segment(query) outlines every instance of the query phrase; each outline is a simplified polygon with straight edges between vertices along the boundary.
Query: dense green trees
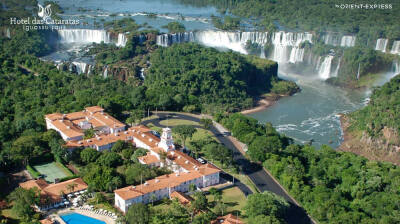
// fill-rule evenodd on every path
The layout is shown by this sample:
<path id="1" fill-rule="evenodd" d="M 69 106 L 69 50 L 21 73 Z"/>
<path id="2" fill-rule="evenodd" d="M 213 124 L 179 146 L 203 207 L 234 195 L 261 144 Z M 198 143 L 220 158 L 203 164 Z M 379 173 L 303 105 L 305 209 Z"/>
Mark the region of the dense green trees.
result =
<path id="1" fill-rule="evenodd" d="M 97 158 L 102 154 L 95 149 L 91 148 L 84 148 L 80 153 L 80 157 L 82 162 L 86 164 L 88 164 L 96 161 L 97 159 Z"/>
<path id="2" fill-rule="evenodd" d="M 38 188 L 34 189 L 26 190 L 22 188 L 17 188 L 8 196 L 8 200 L 12 202 L 13 204 L 12 208 L 12 212 L 18 217 L 20 217 L 22 221 L 23 220 L 27 221 L 32 220 L 32 216 L 35 214 L 33 206 L 39 202 L 39 196 L 38 198 L 39 193 L 37 192 Z"/>
<path id="3" fill-rule="evenodd" d="M 268 192 L 264 192 L 262 193 L 256 193 L 249 196 L 245 205 L 244 210 L 247 216 L 250 217 L 251 223 L 269 223 L 267 222 L 276 223 L 281 223 L 287 212 L 289 205 L 284 199 L 272 193 Z"/>
<path id="4" fill-rule="evenodd" d="M 240 19 L 229 16 L 225 16 L 223 20 L 221 18 L 214 16 L 211 17 L 213 25 L 217 28 L 224 30 L 238 30 L 240 26 Z"/>
<path id="5" fill-rule="evenodd" d="M 261 162 L 300 203 L 309 212 L 312 217 L 322 223 L 399 223 L 400 217 L 398 213 L 394 213 L 399 207 L 397 202 L 400 198 L 400 168 L 390 164 L 371 161 L 350 153 L 336 151 L 327 146 L 323 146 L 318 150 L 310 146 L 290 145 L 291 140 L 279 135 L 270 124 L 264 125 L 258 124 L 256 120 L 237 114 L 225 116 L 219 115 L 215 117 L 233 132 L 234 136 L 249 145 L 248 152 L 253 160 Z M 393 95 L 398 90 L 398 79 L 385 86 L 374 97 L 379 96 L 383 91 L 387 91 L 388 95 Z M 252 217 L 258 221 L 266 217 Z M 261 137 L 265 140 L 248 140 Z M 266 140 L 269 136 L 274 138 Z M 392 84 L 397 86 L 392 88 Z"/>
<path id="6" fill-rule="evenodd" d="M 164 26 L 162 27 L 168 29 L 169 33 L 176 33 L 185 32 L 185 30 L 186 30 L 184 25 L 183 24 L 176 21 L 172 22 L 171 22 Z"/>
<path id="7" fill-rule="evenodd" d="M 229 52 L 219 52 L 214 49 L 202 47 L 196 44 L 191 43 L 187 43 L 159 49 L 151 55 L 151 66 L 148 72 L 144 83 L 147 88 L 146 95 L 152 105 L 157 105 L 164 109 L 170 109 L 192 111 L 192 110 L 208 112 L 219 111 L 234 111 L 253 106 L 253 97 L 270 90 L 272 80 L 278 81 L 277 76 L 277 64 L 267 60 L 253 57 L 246 57 L 237 53 Z"/>
<path id="8" fill-rule="evenodd" d="M 351 122 L 351 129 L 365 131 L 370 136 L 374 138 L 378 138 L 383 136 L 383 129 L 385 128 L 392 129 L 395 134 L 392 139 L 386 139 L 389 143 L 399 145 L 400 141 L 398 134 L 400 131 L 400 76 L 398 75 L 389 82 L 380 87 L 375 88 L 370 98 L 370 103 L 362 109 L 350 114 Z"/>
<path id="9" fill-rule="evenodd" d="M 180 138 L 181 140 L 182 146 L 185 147 L 185 143 L 188 138 L 191 138 L 196 131 L 196 129 L 191 125 L 178 125 L 174 127 L 173 127 L 172 131 L 177 134 Z"/>
<path id="10" fill-rule="evenodd" d="M 126 214 L 126 219 L 129 224 L 145 224 L 149 223 L 150 219 L 150 211 L 147 205 L 145 205 L 141 203 L 137 203 L 130 206 Z"/>
<path id="11" fill-rule="evenodd" d="M 339 72 L 340 75 L 337 77 L 333 77 L 327 80 L 330 83 L 339 85 L 344 86 L 357 86 L 357 82 L 361 79 L 362 80 L 365 76 L 377 74 L 389 71 L 391 70 L 392 64 L 396 56 L 391 55 L 376 51 L 370 47 L 366 47 L 358 45 L 350 48 L 340 49 L 338 53 L 343 55 Z"/>
<path id="12" fill-rule="evenodd" d="M 118 153 L 112 152 L 103 152 L 96 161 L 99 165 L 107 167 L 114 167 L 114 168 L 122 164 L 122 158 Z"/>
<path id="13" fill-rule="evenodd" d="M 180 2 L 192 4 L 199 6 L 209 5 L 216 6 L 221 13 L 232 14 L 251 19 L 250 21 L 258 28 L 270 31 L 278 26 L 282 26 L 293 29 L 300 29 L 308 31 L 330 31 L 346 33 L 358 33 L 369 37 L 375 39 L 381 36 L 391 39 L 396 39 L 400 38 L 400 32 L 399 23 L 400 17 L 398 13 L 400 5 L 383 1 L 369 1 L 341 2 L 326 0 L 315 1 L 311 0 L 303 0 L 297 1 L 285 0 L 275 1 L 253 0 L 195 0 L 180 0 Z M 345 6 L 351 7 L 351 4 L 375 5 L 380 6 L 383 4 L 383 8 L 370 9 L 360 8 L 350 9 Z"/>

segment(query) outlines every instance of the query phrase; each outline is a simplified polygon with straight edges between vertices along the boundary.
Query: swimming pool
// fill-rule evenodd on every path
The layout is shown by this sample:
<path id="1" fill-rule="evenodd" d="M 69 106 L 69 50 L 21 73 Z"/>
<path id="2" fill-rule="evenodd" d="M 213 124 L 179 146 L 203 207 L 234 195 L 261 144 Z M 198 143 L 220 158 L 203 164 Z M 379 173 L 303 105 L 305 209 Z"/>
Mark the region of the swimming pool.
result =
<path id="1" fill-rule="evenodd" d="M 103 221 L 102 221 L 86 216 L 76 213 L 69 213 L 60 216 L 62 220 L 68 224 L 107 224 Z"/>

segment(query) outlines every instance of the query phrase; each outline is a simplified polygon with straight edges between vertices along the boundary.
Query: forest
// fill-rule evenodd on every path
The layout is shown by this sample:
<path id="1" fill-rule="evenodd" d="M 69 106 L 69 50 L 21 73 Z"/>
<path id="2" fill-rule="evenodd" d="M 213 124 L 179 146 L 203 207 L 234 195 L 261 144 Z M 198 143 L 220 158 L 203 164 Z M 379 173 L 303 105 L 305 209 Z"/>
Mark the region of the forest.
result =
<path id="1" fill-rule="evenodd" d="M 220 12 L 235 15 L 239 17 L 250 19 L 256 28 L 270 31 L 282 26 L 292 30 L 314 31 L 318 32 L 329 31 L 343 33 L 359 34 L 361 36 L 366 36 L 372 39 L 376 39 L 380 37 L 385 37 L 389 39 L 400 39 L 400 25 L 398 22 L 400 19 L 399 9 L 400 5 L 393 2 L 388 2 L 384 0 L 370 1 L 364 1 L 358 0 L 350 2 L 323 0 L 318 1 L 312 0 L 302 0 L 298 1 L 286 0 L 275 1 L 257 0 L 178 0 L 182 3 L 203 6 L 209 5 L 217 7 Z M 381 9 L 349 9 L 343 8 L 342 4 L 390 4 L 391 6 L 386 6 Z"/>
<path id="2" fill-rule="evenodd" d="M 250 108 L 253 104 L 253 98 L 263 93 L 269 92 L 273 89 L 273 85 L 280 82 L 289 84 L 290 82 L 280 80 L 277 76 L 277 64 L 268 60 L 245 56 L 232 52 L 220 52 L 214 49 L 202 47 L 199 44 L 188 43 L 184 44 L 177 44 L 167 48 L 160 48 L 152 54 L 150 58 L 151 66 L 146 75 L 144 84 L 147 88 L 146 95 L 150 104 L 157 105 L 163 109 L 169 109 L 182 110 L 188 112 L 200 111 L 211 113 L 219 111 L 238 111 L 244 108 Z M 292 88 L 297 88 L 297 86 L 289 86 Z"/>
<path id="3" fill-rule="evenodd" d="M 380 87 L 376 87 L 371 95 L 369 104 L 365 107 L 359 110 L 354 112 L 349 115 L 351 124 L 350 130 L 357 131 L 361 131 L 365 132 L 374 139 L 383 138 L 388 144 L 400 145 L 399 132 L 400 134 L 400 76 L 398 75 Z M 391 130 L 394 134 L 392 138 L 384 139 L 384 129 Z"/>
<path id="4" fill-rule="evenodd" d="M 219 114 L 214 117 L 231 131 L 233 135 L 248 145 L 248 154 L 252 160 L 262 163 L 294 197 L 307 211 L 310 215 L 320 223 L 400 223 L 400 214 L 396 212 L 399 208 L 400 168 L 388 163 L 371 161 L 351 153 L 336 151 L 328 146 L 324 146 L 317 150 L 312 146 L 292 144 L 292 140 L 280 134 L 269 124 L 260 124 L 254 119 L 238 114 L 225 115 Z"/>

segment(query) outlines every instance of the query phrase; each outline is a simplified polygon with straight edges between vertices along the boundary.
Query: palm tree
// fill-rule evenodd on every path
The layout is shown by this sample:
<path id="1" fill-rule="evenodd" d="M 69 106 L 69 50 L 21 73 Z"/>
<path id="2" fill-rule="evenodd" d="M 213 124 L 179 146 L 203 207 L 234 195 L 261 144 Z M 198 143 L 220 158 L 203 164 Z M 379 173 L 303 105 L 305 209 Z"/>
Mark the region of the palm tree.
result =
<path id="1" fill-rule="evenodd" d="M 152 201 L 152 207 L 154 202 L 157 198 L 155 194 L 154 195 L 153 193 L 150 197 L 151 203 Z"/>
<path id="2" fill-rule="evenodd" d="M 219 192 L 216 188 L 212 187 L 211 189 L 210 187 L 209 193 L 213 196 L 213 200 L 216 201 L 216 198 L 219 193 Z"/>
<path id="3" fill-rule="evenodd" d="M 75 183 L 70 183 L 72 184 L 68 184 L 66 188 L 67 188 L 67 189 L 70 193 L 74 192 L 75 188 L 75 187 L 79 186 Z"/>
<path id="4" fill-rule="evenodd" d="M 194 185 L 193 183 L 189 185 L 189 192 L 192 193 L 197 190 L 195 189 L 197 188 L 195 184 Z"/>
<path id="5" fill-rule="evenodd" d="M 161 151 L 160 154 L 160 160 L 163 165 L 164 166 L 166 167 L 170 164 L 167 164 L 167 152 L 163 151 Z"/>
<path id="6" fill-rule="evenodd" d="M 192 147 L 191 148 L 191 149 L 195 155 L 196 160 L 198 158 L 198 154 L 200 153 L 202 149 L 201 147 L 201 143 L 197 141 L 191 141 L 190 143 Z"/>

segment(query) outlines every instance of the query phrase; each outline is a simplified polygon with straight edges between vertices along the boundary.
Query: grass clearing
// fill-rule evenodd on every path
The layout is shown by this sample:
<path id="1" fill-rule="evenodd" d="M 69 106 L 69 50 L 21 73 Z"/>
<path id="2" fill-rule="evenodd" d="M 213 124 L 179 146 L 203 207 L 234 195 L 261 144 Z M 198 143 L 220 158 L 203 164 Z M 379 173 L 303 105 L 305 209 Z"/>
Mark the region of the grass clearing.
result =
<path id="1" fill-rule="evenodd" d="M 160 121 L 160 124 L 165 126 L 169 126 L 186 125 L 200 125 L 200 123 L 192 121 L 179 119 L 166 119 L 168 120 L 164 120 Z"/>
<path id="2" fill-rule="evenodd" d="M 226 214 L 227 213 L 231 213 L 235 215 L 237 214 L 240 216 L 244 216 L 241 213 L 246 203 L 246 198 L 245 196 L 238 187 L 233 187 L 222 190 L 222 200 L 227 206 Z M 213 202 L 214 200 L 213 196 L 209 194 L 207 197 L 209 202 Z M 210 209 L 214 211 L 214 208 Z"/>
<path id="3" fill-rule="evenodd" d="M 160 117 L 157 115 L 151 115 L 151 116 L 143 118 L 141 121 L 143 121 L 141 122 L 154 119 L 158 119 Z"/>
<path id="4" fill-rule="evenodd" d="M 72 173 L 60 164 L 57 164 L 57 162 L 50 162 L 52 163 L 43 164 L 34 166 L 35 169 L 40 173 L 44 175 L 44 179 L 49 182 L 55 182 L 53 181 L 57 178 L 61 179 L 62 178 L 67 177 L 72 175 Z"/>

